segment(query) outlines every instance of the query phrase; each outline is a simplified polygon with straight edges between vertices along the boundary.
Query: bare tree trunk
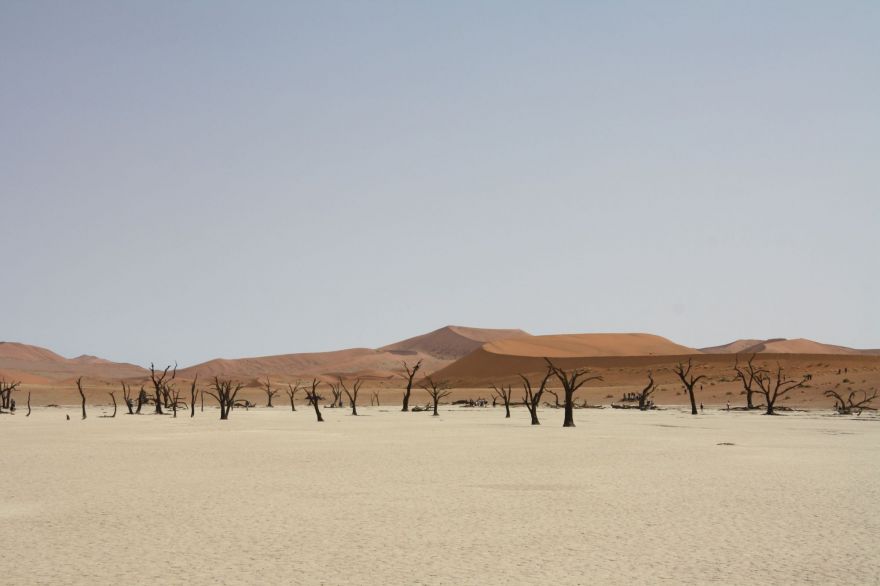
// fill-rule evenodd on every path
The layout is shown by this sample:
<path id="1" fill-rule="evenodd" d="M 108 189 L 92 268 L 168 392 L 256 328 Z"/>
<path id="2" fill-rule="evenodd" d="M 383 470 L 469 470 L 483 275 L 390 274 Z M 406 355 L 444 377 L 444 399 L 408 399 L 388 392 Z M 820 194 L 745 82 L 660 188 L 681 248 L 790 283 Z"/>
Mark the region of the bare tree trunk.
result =
<path id="1" fill-rule="evenodd" d="M 117 413 L 117 404 L 114 393 L 112 392 L 107 393 L 110 395 L 112 400 L 114 409 L 113 414 L 109 417 L 114 418 L 115 418 Z"/>
<path id="2" fill-rule="evenodd" d="M 196 396 L 198 392 L 196 387 L 198 378 L 197 372 L 191 385 L 191 401 L 190 406 L 191 414 L 191 418 L 193 418 L 195 414 L 195 406 Z"/>
<path id="3" fill-rule="evenodd" d="M 688 394 L 692 408 L 691 413 L 693 416 L 698 414 L 694 390 L 697 382 L 705 378 L 705 375 L 694 376 L 690 374 L 692 367 L 692 360 L 689 359 L 686 367 L 680 361 L 674 368 L 674 372 L 678 375 Z"/>
<path id="4" fill-rule="evenodd" d="M 86 410 L 86 399 L 83 390 L 81 382 L 83 377 L 79 377 L 76 382 L 79 393 L 81 397 L 82 405 L 82 418 L 84 421 L 87 417 Z"/>
<path id="5" fill-rule="evenodd" d="M 414 378 L 421 366 L 422 361 L 419 359 L 413 367 L 409 367 L 405 361 L 403 362 L 404 370 L 406 374 L 401 377 L 408 381 L 403 398 L 402 412 L 406 412 L 409 411 L 409 404 Z"/>
<path id="6" fill-rule="evenodd" d="M 549 359 L 545 358 L 549 368 L 563 386 L 565 400 L 564 405 L 564 420 L 563 427 L 575 427 L 573 416 L 573 398 L 574 394 L 581 386 L 587 382 L 595 380 L 601 381 L 603 378 L 597 375 L 591 376 L 584 376 L 590 371 L 587 369 L 574 369 L 569 372 L 555 366 Z"/>
<path id="7" fill-rule="evenodd" d="M 27 412 L 26 417 L 29 417 L 31 413 L 31 401 L 30 403 L 31 394 L 32 393 L 28 392 L 27 403 L 27 407 L 28 411 Z"/>
<path id="8" fill-rule="evenodd" d="M 319 403 L 323 398 L 318 395 L 317 388 L 322 382 L 315 378 L 312 383 L 310 392 L 307 388 L 306 393 L 308 401 L 313 405 L 318 423 L 324 421 L 320 410 Z"/>

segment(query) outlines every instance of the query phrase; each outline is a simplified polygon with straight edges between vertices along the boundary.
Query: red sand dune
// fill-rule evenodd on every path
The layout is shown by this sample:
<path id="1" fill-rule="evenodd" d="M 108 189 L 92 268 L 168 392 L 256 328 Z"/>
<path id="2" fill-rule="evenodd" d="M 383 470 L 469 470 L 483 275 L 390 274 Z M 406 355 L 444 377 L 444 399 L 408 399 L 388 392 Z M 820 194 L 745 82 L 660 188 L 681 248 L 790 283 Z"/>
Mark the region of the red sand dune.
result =
<path id="1" fill-rule="evenodd" d="M 833 355 L 871 355 L 880 353 L 876 350 L 863 350 L 837 345 L 825 344 L 802 338 L 796 339 L 775 338 L 764 340 L 755 340 L 747 339 L 739 340 L 723 345 L 700 349 L 705 353 L 713 354 L 736 353 L 748 354 L 753 353 L 796 354 Z"/>
<path id="2" fill-rule="evenodd" d="M 503 355 L 531 357 L 568 357 L 632 356 L 700 354 L 698 350 L 676 344 L 665 338 L 651 334 L 639 333 L 599 333 L 597 334 L 572 334 L 537 336 L 501 340 L 484 344 L 483 349 L 489 353 Z"/>
<path id="3" fill-rule="evenodd" d="M 178 374 L 184 378 L 191 378 L 197 373 L 202 377 L 225 376 L 245 378 L 270 376 L 288 378 L 303 376 L 330 376 L 341 375 L 377 378 L 388 378 L 400 371 L 402 361 L 413 363 L 422 359 L 422 372 L 428 373 L 443 367 L 481 347 L 485 342 L 511 336 L 529 336 L 521 330 L 499 330 L 446 326 L 435 331 L 376 349 L 356 348 L 337 351 L 310 353 L 300 353 L 240 359 L 217 359 L 183 369 Z"/>
<path id="4" fill-rule="evenodd" d="M 65 358 L 47 349 L 36 346 L 11 342 L 0 342 L 0 369 L 11 374 L 9 378 L 33 384 L 40 384 L 60 381 L 79 376 L 102 379 L 117 379 L 143 376 L 146 372 L 143 368 L 132 364 L 111 362 L 97 357 L 85 355 L 72 359 Z"/>
<path id="5" fill-rule="evenodd" d="M 380 350 L 391 351 L 419 352 L 436 358 L 452 360 L 458 359 L 481 347 L 484 343 L 502 339 L 530 337 L 527 332 L 517 329 L 489 329 L 471 328 L 459 326 L 447 326 L 437 330 L 380 348 Z"/>

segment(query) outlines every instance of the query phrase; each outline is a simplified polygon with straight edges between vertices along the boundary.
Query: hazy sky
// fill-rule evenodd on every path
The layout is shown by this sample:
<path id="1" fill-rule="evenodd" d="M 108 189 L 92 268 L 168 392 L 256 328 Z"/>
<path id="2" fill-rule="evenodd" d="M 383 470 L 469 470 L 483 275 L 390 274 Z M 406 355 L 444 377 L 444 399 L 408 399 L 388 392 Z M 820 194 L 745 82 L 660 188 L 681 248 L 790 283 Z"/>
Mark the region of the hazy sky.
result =
<path id="1" fill-rule="evenodd" d="M 645 330 L 696 347 L 744 337 L 804 337 L 860 347 L 880 347 L 880 2 L 861 2 L 545 2 L 48 2 L 4 0 L 0 13 L 0 339 L 44 345 L 68 356 L 88 353 L 142 364 L 380 345 L 449 324 L 522 328 L 535 333 Z"/>

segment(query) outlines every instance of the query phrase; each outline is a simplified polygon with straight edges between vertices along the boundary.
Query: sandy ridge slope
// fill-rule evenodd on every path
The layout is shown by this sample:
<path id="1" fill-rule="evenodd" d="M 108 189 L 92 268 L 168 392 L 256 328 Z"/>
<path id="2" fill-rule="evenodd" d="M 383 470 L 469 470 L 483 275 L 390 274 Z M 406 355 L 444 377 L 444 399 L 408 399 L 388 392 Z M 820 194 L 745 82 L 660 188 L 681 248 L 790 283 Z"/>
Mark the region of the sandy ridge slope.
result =
<path id="1" fill-rule="evenodd" d="M 37 346 L 12 342 L 0 342 L 0 376 L 16 380 L 21 380 L 39 384 L 53 380 L 64 380 L 79 376 L 112 379 L 138 377 L 143 376 L 148 372 L 140 366 L 127 363 L 118 363 L 92 356 L 84 355 L 71 359 L 63 357 L 50 350 Z"/>
<path id="2" fill-rule="evenodd" d="M 420 352 L 436 358 L 456 360 L 479 348 L 485 343 L 501 339 L 529 337 L 527 332 L 517 329 L 484 329 L 459 326 L 447 326 L 434 331 L 385 346 L 379 349 L 387 351 L 399 351 Z"/>
<path id="3" fill-rule="evenodd" d="M 627 356 L 641 356 L 699 354 L 699 350 L 680 345 L 660 336 L 643 333 L 598 333 L 594 334 L 573 334 L 534 336 L 523 338 L 506 339 L 487 343 L 482 348 L 488 353 L 504 355 L 528 357 L 570 357 Z"/>
<path id="4" fill-rule="evenodd" d="M 832 355 L 875 355 L 880 354 L 880 350 L 865 349 L 865 350 L 836 345 L 820 343 L 812 340 L 801 338 L 796 339 L 774 338 L 765 340 L 742 339 L 724 345 L 702 348 L 702 352 L 712 354 L 741 353 L 745 354 L 754 353 L 799 354 Z"/>
<path id="5" fill-rule="evenodd" d="M 376 378 L 389 378 L 398 373 L 404 360 L 410 363 L 422 360 L 422 372 L 427 373 L 435 371 L 479 348 L 486 342 L 512 336 L 529 336 L 524 331 L 512 329 L 486 329 L 457 326 L 446 326 L 437 330 L 376 349 L 368 348 L 355 348 L 330 352 L 298 353 L 250 358 L 228 359 L 217 359 L 182 369 L 178 374 L 187 379 L 197 373 L 201 376 L 235 376 L 241 378 L 252 378 L 269 375 L 281 377 L 355 375 Z"/>

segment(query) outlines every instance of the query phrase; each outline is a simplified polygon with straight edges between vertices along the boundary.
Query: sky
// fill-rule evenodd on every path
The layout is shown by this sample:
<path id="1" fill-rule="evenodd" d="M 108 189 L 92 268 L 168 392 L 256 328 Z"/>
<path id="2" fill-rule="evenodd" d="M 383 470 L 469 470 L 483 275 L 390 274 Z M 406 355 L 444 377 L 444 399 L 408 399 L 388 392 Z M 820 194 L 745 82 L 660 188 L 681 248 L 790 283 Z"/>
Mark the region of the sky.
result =
<path id="1" fill-rule="evenodd" d="M 85 353 L 120 361 L 192 364 L 209 359 L 382 345 L 448 325 L 521 328 L 535 334 L 573 332 L 651 332 L 695 348 L 743 338 L 801 337 L 858 347 L 880 348 L 880 2 L 741 1 L 645 2 L 333 2 L 111 1 L 53 2 L 6 0 L 0 8 L 0 339 L 42 345 L 70 357 Z"/>

